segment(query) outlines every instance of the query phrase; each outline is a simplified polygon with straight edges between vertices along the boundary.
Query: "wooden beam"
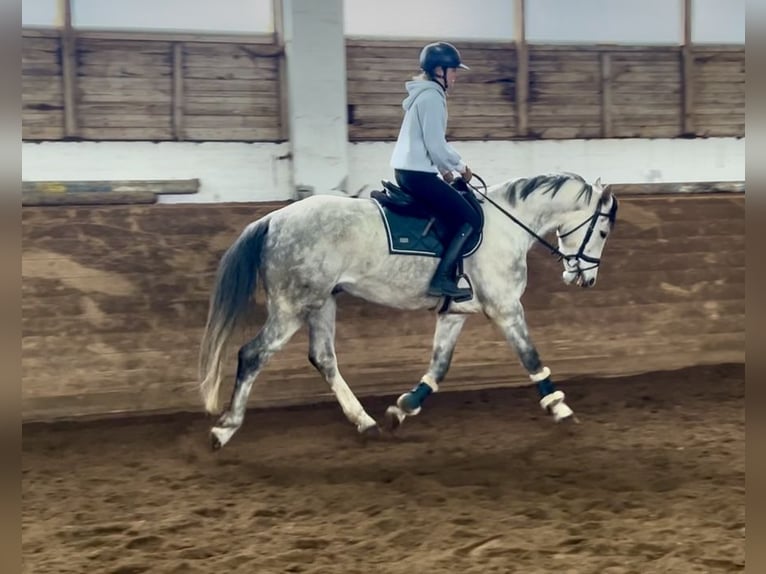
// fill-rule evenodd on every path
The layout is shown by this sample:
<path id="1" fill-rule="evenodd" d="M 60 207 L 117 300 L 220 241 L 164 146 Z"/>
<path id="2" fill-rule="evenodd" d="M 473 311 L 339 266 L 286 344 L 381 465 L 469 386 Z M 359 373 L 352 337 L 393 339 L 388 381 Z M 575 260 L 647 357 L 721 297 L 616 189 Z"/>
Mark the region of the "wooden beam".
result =
<path id="1" fill-rule="evenodd" d="M 150 192 L 143 191 L 102 193 L 80 192 L 56 193 L 46 193 L 34 191 L 23 191 L 22 196 L 22 206 L 45 206 L 68 205 L 115 205 L 138 204 L 152 204 L 157 202 L 157 196 Z"/>
<path id="2" fill-rule="evenodd" d="M 289 108 L 288 99 L 289 87 L 287 81 L 287 68 L 284 35 L 284 13 L 283 0 L 272 0 L 274 29 L 275 30 L 273 40 L 277 47 L 279 52 L 278 61 L 278 80 L 280 131 L 280 139 L 283 141 L 289 141 Z"/>
<path id="3" fill-rule="evenodd" d="M 89 193 L 100 196 L 111 193 L 146 192 L 157 194 L 193 194 L 198 192 L 200 183 L 199 179 L 148 180 L 104 180 L 62 181 L 56 180 L 34 181 L 22 181 L 22 191 L 61 195 L 68 193 Z"/>
<path id="4" fill-rule="evenodd" d="M 694 78 L 693 74 L 694 62 L 694 56 L 692 38 L 692 0 L 681 0 L 683 8 L 683 42 L 681 52 L 681 64 L 682 76 L 681 80 L 682 90 L 682 133 L 685 135 L 695 135 L 694 108 Z"/>
<path id="5" fill-rule="evenodd" d="M 607 138 L 613 137 L 612 106 L 611 56 L 608 52 L 602 52 L 600 56 L 601 80 L 601 119 L 602 137 Z"/>
<path id="6" fill-rule="evenodd" d="M 61 33 L 61 49 L 62 83 L 64 114 L 64 137 L 78 137 L 77 104 L 76 95 L 77 85 L 76 50 L 76 38 L 71 19 L 71 0 L 59 0 L 59 21 Z"/>
<path id="7" fill-rule="evenodd" d="M 172 125 L 173 135 L 176 140 L 182 141 L 184 138 L 184 71 L 183 54 L 184 44 L 181 42 L 174 42 L 172 50 Z"/>
<path id="8" fill-rule="evenodd" d="M 85 39 L 121 40 L 132 41 L 156 41 L 202 43 L 248 44 L 257 45 L 267 45 L 273 43 L 273 34 L 240 34 L 236 33 L 224 34 L 196 33 L 184 33 L 153 31 L 98 30 L 78 31 L 78 37 Z"/>
<path id="9" fill-rule="evenodd" d="M 529 78 L 529 59 L 528 50 L 525 33 L 525 0 L 515 0 L 515 33 L 514 35 L 516 47 L 517 66 L 516 83 L 516 101 L 517 125 L 516 129 L 518 137 L 526 137 L 528 134 L 528 100 Z"/>
<path id="10" fill-rule="evenodd" d="M 609 184 L 609 189 L 618 196 L 635 195 L 683 195 L 723 193 L 741 194 L 745 193 L 745 181 L 704 181 L 702 182 L 676 182 L 654 183 L 619 183 Z"/>

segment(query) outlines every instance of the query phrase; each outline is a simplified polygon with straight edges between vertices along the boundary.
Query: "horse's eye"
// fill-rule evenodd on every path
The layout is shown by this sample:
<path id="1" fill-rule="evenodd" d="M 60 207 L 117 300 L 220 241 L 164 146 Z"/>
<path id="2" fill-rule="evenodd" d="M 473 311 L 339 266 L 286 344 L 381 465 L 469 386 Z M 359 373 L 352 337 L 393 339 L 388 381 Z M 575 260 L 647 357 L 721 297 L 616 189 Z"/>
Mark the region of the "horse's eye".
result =
<path id="1" fill-rule="evenodd" d="M 602 239 L 607 237 L 607 233 L 604 231 L 600 231 L 600 234 Z"/>

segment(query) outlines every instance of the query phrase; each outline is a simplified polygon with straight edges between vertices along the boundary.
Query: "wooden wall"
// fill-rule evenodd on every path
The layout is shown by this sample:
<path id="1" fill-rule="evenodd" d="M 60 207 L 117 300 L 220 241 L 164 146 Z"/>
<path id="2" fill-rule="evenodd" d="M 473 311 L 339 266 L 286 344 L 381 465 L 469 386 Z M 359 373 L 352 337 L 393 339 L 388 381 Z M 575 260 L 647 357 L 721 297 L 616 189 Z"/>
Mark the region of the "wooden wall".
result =
<path id="1" fill-rule="evenodd" d="M 31 207 L 23 208 L 22 313 L 23 418 L 27 420 L 162 409 L 200 409 L 195 383 L 198 344 L 205 320 L 209 292 L 218 258 L 246 223 L 275 208 L 278 204 L 153 205 L 125 206 Z M 619 223 L 606 249 L 598 286 L 588 291 L 562 285 L 560 264 L 542 249 L 532 249 L 529 287 L 524 302 L 533 337 L 555 378 L 608 376 L 704 364 L 745 361 L 745 277 L 744 194 L 733 193 L 622 196 Z M 340 366 L 353 388 L 362 395 L 399 393 L 413 385 L 428 366 L 433 325 L 433 314 L 396 312 L 342 296 L 339 313 L 338 348 Z M 513 353 L 485 317 L 471 317 L 459 342 L 445 390 L 528 383 Z M 252 393 L 252 406 L 314 401 L 330 397 L 326 384 L 308 363 L 305 329 L 270 364 Z M 226 367 L 230 382 L 235 370 L 234 348 Z M 260 303 L 253 314 L 253 333 L 263 315 Z"/>
<path id="2" fill-rule="evenodd" d="M 63 42 L 58 33 L 26 30 L 22 34 L 23 138 L 28 141 L 67 139 L 112 140 L 191 140 L 282 141 L 287 130 L 282 120 L 282 49 L 269 37 L 241 40 L 201 36 L 139 35 L 77 32 L 70 51 L 62 49 Z M 686 59 L 682 47 L 530 45 L 519 54 L 513 42 L 460 42 L 461 53 L 472 69 L 462 74 L 450 102 L 449 138 L 453 140 L 541 138 L 744 136 L 745 68 L 744 47 L 690 47 Z M 348 39 L 346 44 L 349 140 L 374 141 L 395 139 L 400 125 L 405 81 L 415 74 L 422 41 Z M 516 84 L 520 76 L 528 78 L 523 87 Z"/>
<path id="3" fill-rule="evenodd" d="M 75 123 L 67 134 L 65 118 L 65 84 L 61 37 L 50 33 L 28 33 L 22 37 L 23 114 L 22 119 L 24 140 L 55 140 L 60 139 L 111 140 L 282 141 L 279 81 L 279 48 L 271 43 L 241 43 L 188 40 L 184 41 L 133 39 L 83 36 L 76 38 L 73 52 L 72 115 Z"/>

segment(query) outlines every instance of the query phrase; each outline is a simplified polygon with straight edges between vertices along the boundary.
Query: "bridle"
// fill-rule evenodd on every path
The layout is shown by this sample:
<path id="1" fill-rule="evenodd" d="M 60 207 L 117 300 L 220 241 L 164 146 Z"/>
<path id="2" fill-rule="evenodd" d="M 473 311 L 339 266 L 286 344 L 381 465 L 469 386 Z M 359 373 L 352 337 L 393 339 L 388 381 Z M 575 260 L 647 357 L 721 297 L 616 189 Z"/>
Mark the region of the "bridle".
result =
<path id="1" fill-rule="evenodd" d="M 564 238 L 586 225 L 589 226 L 576 254 L 565 254 L 526 225 L 496 202 L 486 193 L 487 185 L 481 177 L 474 173 L 473 177 L 479 181 L 484 189 L 484 191 L 473 185 L 463 180 L 464 184 L 485 198 L 492 205 L 535 238 L 538 242 L 545 246 L 553 255 L 557 255 L 559 259 L 576 265 L 576 271 L 569 271 L 578 274 L 591 269 L 597 268 L 600 264 L 601 258 L 592 257 L 584 253 L 588 243 L 592 235 L 599 217 L 611 218 L 616 205 L 615 202 L 609 212 L 600 211 L 601 203 L 598 204 L 593 214 L 575 227 L 562 234 L 557 233 L 559 238 Z M 591 264 L 584 268 L 580 266 L 580 261 Z"/>

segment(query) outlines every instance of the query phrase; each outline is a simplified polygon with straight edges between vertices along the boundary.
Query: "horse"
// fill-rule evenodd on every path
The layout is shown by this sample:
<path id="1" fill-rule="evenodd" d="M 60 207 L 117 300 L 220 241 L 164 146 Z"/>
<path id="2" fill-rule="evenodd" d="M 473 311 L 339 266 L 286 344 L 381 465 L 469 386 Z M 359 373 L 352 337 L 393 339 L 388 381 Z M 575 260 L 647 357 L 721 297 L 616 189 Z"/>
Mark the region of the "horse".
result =
<path id="1" fill-rule="evenodd" d="M 427 288 L 438 261 L 434 254 L 398 253 L 394 250 L 379 191 L 377 198 L 313 195 L 287 205 L 248 224 L 219 260 L 199 355 L 199 388 L 207 413 L 220 416 L 209 431 L 213 450 L 223 447 L 243 424 L 247 401 L 256 378 L 269 361 L 305 323 L 309 331 L 309 360 L 329 385 L 347 419 L 363 437 L 380 435 L 383 431 L 363 407 L 339 371 L 335 350 L 336 297 L 342 293 L 394 309 L 435 311 L 436 319 L 431 362 L 420 381 L 385 410 L 384 421 L 392 432 L 408 418 L 419 414 L 427 397 L 438 390 L 449 369 L 457 339 L 469 314 L 482 313 L 498 326 L 538 390 L 540 407 L 558 423 L 575 418 L 563 392 L 554 385 L 549 367 L 544 366 L 529 333 L 521 300 L 527 281 L 527 252 L 539 241 L 563 261 L 563 283 L 589 288 L 595 285 L 604 247 L 617 219 L 618 200 L 599 179 L 591 184 L 577 174 L 565 172 L 510 179 L 483 189 L 463 186 L 484 219 L 472 252 L 464 254 L 459 267 L 472 290 L 471 299 L 456 301 L 427 295 Z M 260 279 L 265 293 L 266 320 L 255 337 L 239 348 L 235 383 L 228 408 L 221 412 L 218 405 L 223 354 L 236 325 L 249 307 Z M 556 231 L 557 247 L 546 241 L 545 235 Z M 385 188 L 397 187 L 384 180 Z"/>

